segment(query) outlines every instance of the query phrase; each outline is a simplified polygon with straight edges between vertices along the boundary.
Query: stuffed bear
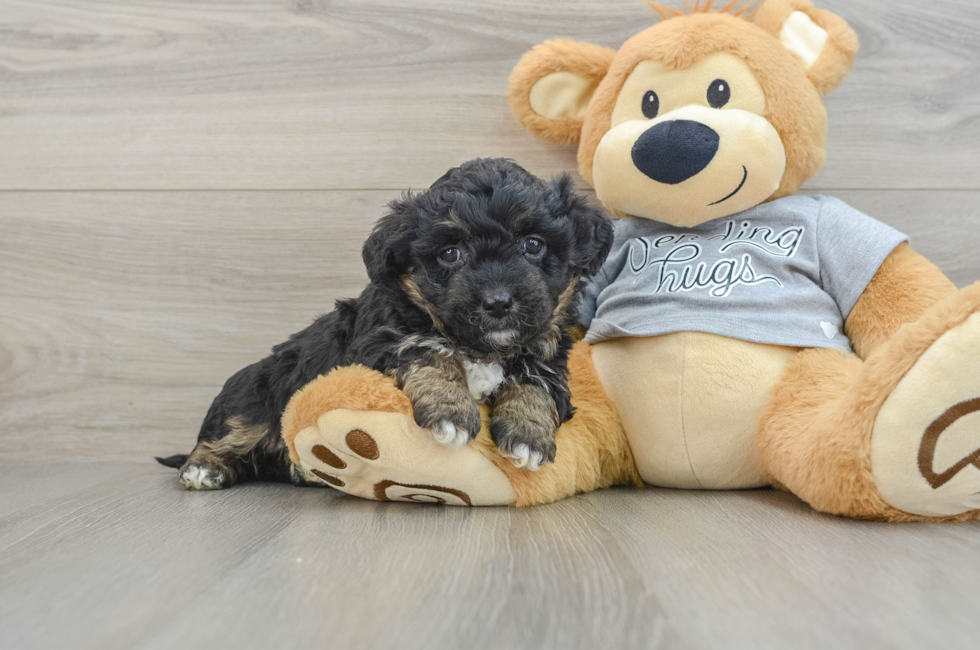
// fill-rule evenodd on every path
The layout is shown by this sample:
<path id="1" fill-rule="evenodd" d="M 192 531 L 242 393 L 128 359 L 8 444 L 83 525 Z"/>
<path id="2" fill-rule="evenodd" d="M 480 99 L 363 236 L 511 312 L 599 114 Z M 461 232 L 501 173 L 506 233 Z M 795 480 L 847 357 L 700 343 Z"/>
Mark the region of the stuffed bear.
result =
<path id="1" fill-rule="evenodd" d="M 512 73 L 508 97 L 519 123 L 533 135 L 553 143 L 577 144 L 580 173 L 616 220 L 616 243 L 580 310 L 588 332 L 570 356 L 569 381 L 576 413 L 557 433 L 557 459 L 534 473 L 498 455 L 486 429 L 468 446 L 455 451 L 441 446 L 414 424 L 410 404 L 391 379 L 363 367 L 339 368 L 297 392 L 284 415 L 283 431 L 292 459 L 308 478 L 366 498 L 469 505 L 535 505 L 615 484 L 697 489 L 741 489 L 770 485 L 792 492 L 818 510 L 851 517 L 892 521 L 973 519 L 980 509 L 980 283 L 960 291 L 912 247 L 904 235 L 833 198 L 793 195 L 824 164 L 827 117 L 821 98 L 843 82 L 857 53 L 858 39 L 844 20 L 803 0 L 765 0 L 753 13 L 732 4 L 715 10 L 710 0 L 684 13 L 650 2 L 664 20 L 632 37 L 618 51 L 569 41 L 548 41 L 527 53 Z"/>

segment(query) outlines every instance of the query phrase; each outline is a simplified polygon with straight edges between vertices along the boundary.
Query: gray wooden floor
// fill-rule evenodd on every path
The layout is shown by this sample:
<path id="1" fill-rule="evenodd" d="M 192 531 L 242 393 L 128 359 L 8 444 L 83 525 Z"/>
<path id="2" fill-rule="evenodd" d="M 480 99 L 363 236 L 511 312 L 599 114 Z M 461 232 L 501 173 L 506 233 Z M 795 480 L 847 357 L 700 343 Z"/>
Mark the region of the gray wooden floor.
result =
<path id="1" fill-rule="evenodd" d="M 721 493 L 611 491 L 532 510 L 456 510 L 359 501 L 328 491 L 255 484 L 218 494 L 187 494 L 148 456 L 189 450 L 204 410 L 226 377 L 367 281 L 359 260 L 359 244 L 387 201 L 408 187 L 422 187 L 470 156 L 506 155 L 542 176 L 576 168 L 573 150 L 536 142 L 514 124 L 504 99 L 509 70 L 526 48 L 557 35 L 617 46 L 653 14 L 640 0 L 343 0 L 219 2 L 215 0 L 1 0 L 0 5 L 0 648 L 267 647 L 395 648 L 896 647 L 975 648 L 980 637 L 980 525 L 892 526 L 844 521 L 812 513 L 790 496 L 768 491 Z M 973 0 L 817 1 L 849 19 L 865 46 L 850 80 L 827 100 L 831 123 L 828 165 L 805 190 L 834 195 L 898 227 L 961 286 L 980 277 L 980 4 Z"/>
<path id="2" fill-rule="evenodd" d="M 980 626 L 976 586 L 980 581 L 980 530 L 975 526 L 895 526 L 847 521 L 815 514 L 790 496 L 767 490 L 737 493 L 613 490 L 534 509 L 459 509 L 361 501 L 330 490 L 254 484 L 215 494 L 185 493 L 166 470 L 143 463 L 70 463 L 39 466 L 4 465 L 0 474 L 0 566 L 0 647 L 7 648 L 397 648 L 405 650 L 440 648 L 845 648 L 975 648 Z"/>

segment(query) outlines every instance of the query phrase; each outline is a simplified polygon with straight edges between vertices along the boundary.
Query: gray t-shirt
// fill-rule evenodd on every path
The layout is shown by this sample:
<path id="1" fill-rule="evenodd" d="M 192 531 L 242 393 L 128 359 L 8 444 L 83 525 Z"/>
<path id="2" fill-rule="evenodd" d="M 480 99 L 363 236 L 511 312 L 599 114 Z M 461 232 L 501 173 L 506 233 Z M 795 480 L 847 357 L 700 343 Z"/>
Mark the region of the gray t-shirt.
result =
<path id="1" fill-rule="evenodd" d="M 607 262 L 588 288 L 580 309 L 580 321 L 589 328 L 586 341 L 595 342 L 618 337 L 648 337 L 683 331 L 698 331 L 766 344 L 839 349 L 850 353 L 850 342 L 843 333 L 843 323 L 886 257 L 908 237 L 835 199 L 824 197 L 791 196 L 755 207 L 742 213 L 689 228 L 679 228 L 641 218 L 617 219 L 615 242 Z"/>

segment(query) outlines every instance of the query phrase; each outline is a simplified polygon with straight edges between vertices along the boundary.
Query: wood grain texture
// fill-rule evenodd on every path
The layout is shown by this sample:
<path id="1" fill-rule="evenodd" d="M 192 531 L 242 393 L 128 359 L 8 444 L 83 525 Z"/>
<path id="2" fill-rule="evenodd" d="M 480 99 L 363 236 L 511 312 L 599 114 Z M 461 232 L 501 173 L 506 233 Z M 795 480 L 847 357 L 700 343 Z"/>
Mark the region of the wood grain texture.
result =
<path id="1" fill-rule="evenodd" d="M 615 47 L 652 19 L 653 11 L 639 0 L 480 0 L 450 3 L 439 0 L 259 0 L 237 3 L 208 0 L 117 2 L 112 0 L 4 0 L 0 12 L 0 189 L 397 189 L 423 186 L 449 167 L 474 156 L 512 156 L 536 174 L 575 168 L 573 150 L 536 142 L 517 127 L 505 103 L 509 70 L 527 49 L 549 38 L 567 37 Z M 822 0 L 819 5 L 844 15 L 860 34 L 864 47 L 850 80 L 827 100 L 831 121 L 828 166 L 810 183 L 813 188 L 980 189 L 976 160 L 980 129 L 980 5 L 974 0 L 896 0 L 886 3 Z"/>
<path id="2" fill-rule="evenodd" d="M 974 589 L 980 577 L 980 524 L 901 526 L 855 522 L 816 514 L 793 497 L 769 490 L 719 493 L 649 489 L 600 492 L 535 509 L 464 509 L 362 501 L 331 490 L 250 484 L 220 493 L 184 493 L 171 471 L 145 463 L 131 465 L 89 463 L 0 468 L 0 648 L 247 648 L 292 647 L 440 649 L 753 648 L 975 648 L 979 626 Z"/>
<path id="3" fill-rule="evenodd" d="M 244 192 L 0 193 L 0 399 L 1 457 L 11 460 L 100 459 L 139 460 L 152 455 L 188 452 L 211 400 L 232 373 L 266 355 L 271 347 L 333 307 L 334 299 L 357 295 L 367 281 L 360 258 L 360 244 L 393 195 L 389 192 Z M 971 227 L 980 192 L 854 192 L 840 192 L 837 196 L 911 234 L 915 246 L 962 286 L 980 278 L 977 238 Z"/>

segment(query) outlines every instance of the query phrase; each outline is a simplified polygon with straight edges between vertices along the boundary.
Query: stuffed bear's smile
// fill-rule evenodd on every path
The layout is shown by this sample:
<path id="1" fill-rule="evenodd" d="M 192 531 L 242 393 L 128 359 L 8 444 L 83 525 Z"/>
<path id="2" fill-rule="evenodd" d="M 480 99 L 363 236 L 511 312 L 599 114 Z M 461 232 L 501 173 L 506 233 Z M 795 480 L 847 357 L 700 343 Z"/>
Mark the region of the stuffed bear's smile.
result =
<path id="1" fill-rule="evenodd" d="M 708 207 L 718 205 L 730 199 L 740 192 L 745 185 L 748 178 L 748 169 L 743 164 L 743 177 L 741 182 L 737 188 L 733 192 L 722 199 L 713 203 L 709 204 Z"/>

